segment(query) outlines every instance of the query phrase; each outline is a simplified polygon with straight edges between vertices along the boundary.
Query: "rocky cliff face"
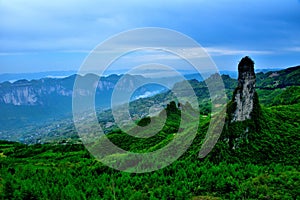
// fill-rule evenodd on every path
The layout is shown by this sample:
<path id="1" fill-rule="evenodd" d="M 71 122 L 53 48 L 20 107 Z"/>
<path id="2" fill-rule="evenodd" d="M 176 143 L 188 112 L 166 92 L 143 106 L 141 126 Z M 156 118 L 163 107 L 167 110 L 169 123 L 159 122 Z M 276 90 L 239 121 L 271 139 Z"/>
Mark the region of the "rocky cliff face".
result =
<path id="1" fill-rule="evenodd" d="M 228 145 L 228 149 L 233 150 L 238 149 L 248 143 L 248 137 L 250 133 L 257 132 L 260 128 L 260 121 L 261 113 L 258 96 L 255 90 L 256 78 L 254 71 L 254 63 L 248 56 L 242 58 L 238 66 L 238 84 L 233 93 L 232 99 L 227 105 L 227 117 L 225 125 L 220 140 L 224 141 Z"/>
<path id="2" fill-rule="evenodd" d="M 62 98 L 68 99 L 70 104 L 73 93 L 73 86 L 75 79 L 75 75 L 62 79 L 56 79 L 48 78 L 37 80 L 27 81 L 29 80 L 20 80 L 13 83 L 5 82 L 0 84 L 0 105 L 28 106 L 45 105 L 55 104 L 56 105 L 60 102 Z M 114 75 L 107 77 L 103 77 L 98 83 L 96 82 L 92 85 L 98 89 L 96 95 L 98 95 L 100 99 L 104 96 L 110 96 L 113 89 L 116 83 L 120 78 L 120 76 Z M 92 80 L 97 80 L 100 78 L 95 75 L 90 74 L 78 78 L 85 79 L 88 84 Z M 78 89 L 75 93 L 75 95 L 84 96 L 90 96 L 91 91 L 86 90 L 82 89 Z M 127 80 L 129 81 L 124 83 L 124 88 L 128 88 L 130 86 L 129 83 L 133 84 L 139 80 L 134 80 L 135 76 L 130 76 Z M 62 104 L 66 102 L 63 100 Z"/>
<path id="3" fill-rule="evenodd" d="M 231 122 L 242 121 L 246 120 L 247 119 L 251 119 L 251 113 L 253 112 L 254 106 L 255 85 L 256 79 L 254 71 L 254 63 L 250 58 L 246 56 L 246 57 L 242 58 L 238 66 L 238 85 L 234 93 L 233 100 L 234 104 L 235 102 L 236 107 L 233 113 Z"/>
<path id="4" fill-rule="evenodd" d="M 62 84 L 54 80 L 50 80 L 41 79 L 37 85 L 37 81 L 33 81 L 21 80 L 11 84 L 10 83 L 0 84 L 0 104 L 9 104 L 17 106 L 21 106 L 22 105 L 26 106 L 43 105 L 45 104 L 44 99 L 47 95 L 51 95 L 64 96 L 68 97 L 72 95 L 72 91 L 71 88 L 67 88 Z"/>

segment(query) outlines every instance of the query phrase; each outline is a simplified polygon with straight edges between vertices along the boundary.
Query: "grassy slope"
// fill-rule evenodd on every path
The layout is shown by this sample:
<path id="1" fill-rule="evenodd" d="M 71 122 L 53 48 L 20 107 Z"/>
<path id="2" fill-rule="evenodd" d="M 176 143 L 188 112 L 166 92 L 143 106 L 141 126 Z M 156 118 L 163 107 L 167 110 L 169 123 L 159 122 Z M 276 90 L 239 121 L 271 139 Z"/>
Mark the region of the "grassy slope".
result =
<path id="1" fill-rule="evenodd" d="M 178 160 L 168 167 L 151 173 L 141 174 L 130 174 L 113 170 L 94 160 L 82 145 L 55 145 L 51 144 L 26 146 L 21 144 L 4 142 L 0 143 L 1 153 L 0 164 L 1 178 L 0 193 L 4 199 L 13 197 L 17 198 L 64 199 L 97 199 L 101 198 L 108 199 L 170 199 L 194 198 L 202 199 L 216 197 L 227 199 L 253 198 L 258 199 L 294 199 L 300 195 L 299 187 L 300 175 L 298 166 L 300 121 L 299 110 L 300 104 L 293 104 L 262 108 L 262 127 L 260 131 L 252 135 L 248 144 L 243 144 L 236 150 L 228 150 L 224 141 L 220 140 L 211 154 L 203 160 L 199 160 L 197 156 L 209 118 L 201 118 L 202 127 L 189 150 Z M 139 150 L 139 145 L 144 146 L 143 141 L 136 142 L 129 146 L 129 150 Z M 115 132 L 109 136 L 117 142 L 120 138 Z M 223 150 L 221 160 L 213 159 L 219 155 L 219 149 Z M 167 137 L 160 142 L 167 143 L 169 139 Z"/>

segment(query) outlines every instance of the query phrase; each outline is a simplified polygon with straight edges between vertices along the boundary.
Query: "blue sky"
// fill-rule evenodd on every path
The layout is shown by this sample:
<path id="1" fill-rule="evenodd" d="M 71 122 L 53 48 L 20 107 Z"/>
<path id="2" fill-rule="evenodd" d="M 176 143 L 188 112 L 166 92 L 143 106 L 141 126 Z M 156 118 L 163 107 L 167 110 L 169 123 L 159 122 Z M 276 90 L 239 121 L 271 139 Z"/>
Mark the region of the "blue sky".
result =
<path id="1" fill-rule="evenodd" d="M 242 1 L 232 0 L 198 0 L 192 1 L 188 0 L 144 1 L 140 0 L 110 1 L 59 0 L 47 1 L 32 0 L 28 1 L 8 0 L 0 0 L 0 73 L 16 73 L 67 70 L 77 70 L 90 51 L 101 42 L 117 33 L 135 28 L 148 27 L 161 27 L 176 30 L 194 39 L 207 50 L 220 70 L 235 70 L 238 62 L 243 56 L 248 55 L 254 59 L 257 68 L 283 68 L 300 64 L 300 0 L 275 0 L 271 1 L 261 0 Z"/>

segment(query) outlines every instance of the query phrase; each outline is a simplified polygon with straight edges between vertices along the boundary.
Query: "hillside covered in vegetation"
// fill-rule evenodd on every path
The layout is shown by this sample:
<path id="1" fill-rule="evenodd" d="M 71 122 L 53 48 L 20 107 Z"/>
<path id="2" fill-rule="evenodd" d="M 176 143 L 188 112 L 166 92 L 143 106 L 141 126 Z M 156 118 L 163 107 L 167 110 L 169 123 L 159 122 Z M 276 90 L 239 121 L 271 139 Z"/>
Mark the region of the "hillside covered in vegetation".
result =
<path id="1" fill-rule="evenodd" d="M 226 122 L 222 134 L 213 150 L 204 158 L 199 159 L 198 154 L 209 124 L 210 118 L 209 112 L 200 114 L 197 134 L 192 144 L 182 156 L 170 165 L 154 172 L 140 174 L 123 172 L 112 169 L 97 161 L 85 148 L 82 144 L 69 143 L 60 144 L 56 143 L 28 145 L 5 141 L 0 141 L 0 195 L 2 199 L 297 199 L 300 195 L 300 173 L 299 169 L 300 141 L 300 98 L 299 73 L 291 78 L 298 83 L 284 84 L 287 80 L 278 78 L 278 82 L 269 83 L 268 79 L 272 74 L 263 77 L 257 74 L 257 88 L 259 110 L 251 119 L 230 123 L 230 103 L 228 104 Z M 167 121 L 163 128 L 158 134 L 147 139 L 132 137 L 118 129 L 114 129 L 106 135 L 111 141 L 120 147 L 132 152 L 151 152 L 164 146 L 176 137 L 180 121 L 181 111 L 176 103 L 172 102 L 166 107 Z M 142 126 L 155 118 L 145 118 L 137 123 Z M 228 77 L 224 77 L 229 81 L 235 81 Z M 198 87 L 200 83 L 194 82 Z"/>

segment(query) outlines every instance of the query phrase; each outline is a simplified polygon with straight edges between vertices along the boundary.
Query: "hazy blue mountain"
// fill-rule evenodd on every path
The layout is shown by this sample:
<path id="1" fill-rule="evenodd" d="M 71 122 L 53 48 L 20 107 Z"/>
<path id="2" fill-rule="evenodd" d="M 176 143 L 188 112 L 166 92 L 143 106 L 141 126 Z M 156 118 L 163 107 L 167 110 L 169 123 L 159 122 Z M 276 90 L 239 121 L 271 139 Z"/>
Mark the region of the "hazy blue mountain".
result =
<path id="1" fill-rule="evenodd" d="M 8 81 L 12 83 L 13 82 L 24 79 L 29 80 L 36 80 L 44 78 L 65 78 L 72 75 L 76 74 L 76 70 L 72 70 L 68 71 L 52 71 L 44 72 L 24 73 L 1 73 L 0 76 L 0 83 Z M 188 80 L 195 79 L 202 82 L 203 78 L 199 74 L 184 70 L 179 70 L 180 73 L 184 75 L 184 77 L 188 79 Z M 228 75 L 233 78 L 237 78 L 237 71 L 224 70 L 220 70 L 220 74 L 223 74 Z M 282 69 L 274 68 L 270 68 L 268 69 L 256 69 L 255 72 L 257 73 L 262 72 L 266 73 L 270 71 L 278 71 Z M 114 74 L 124 74 L 125 72 L 126 71 L 118 73 L 117 72 Z"/>
<path id="2" fill-rule="evenodd" d="M 44 72 L 26 73 L 6 73 L 0 74 L 0 83 L 3 82 L 7 81 L 12 82 L 23 79 L 30 80 L 35 80 L 43 78 L 64 78 L 77 73 L 75 72 L 77 71 L 72 70 L 68 71 L 54 71 Z"/>
<path id="3" fill-rule="evenodd" d="M 73 75 L 66 78 L 45 78 L 37 80 L 19 80 L 13 83 L 7 82 L 0 83 L 0 106 L 2 115 L 0 117 L 1 124 L 0 129 L 14 128 L 23 126 L 24 124 L 68 116 L 71 116 L 72 106 L 73 87 L 76 75 Z M 111 75 L 107 77 L 99 77 L 93 74 L 88 74 L 84 76 L 78 76 L 78 80 L 82 81 L 89 85 L 89 84 L 96 86 L 95 103 L 96 108 L 103 109 L 110 107 L 110 102 L 112 93 L 115 86 L 122 76 L 115 75 Z M 133 96 L 133 99 L 137 99 L 143 97 L 147 97 L 158 93 L 166 89 L 164 87 L 156 84 L 149 84 L 137 89 Z M 141 84 L 149 80 L 141 76 L 126 75 L 126 77 L 122 79 L 119 85 L 123 90 L 124 92 L 129 91 L 136 85 Z M 90 98 L 93 93 L 85 88 L 78 88 L 73 95 L 82 97 L 84 103 L 84 98 Z"/>

